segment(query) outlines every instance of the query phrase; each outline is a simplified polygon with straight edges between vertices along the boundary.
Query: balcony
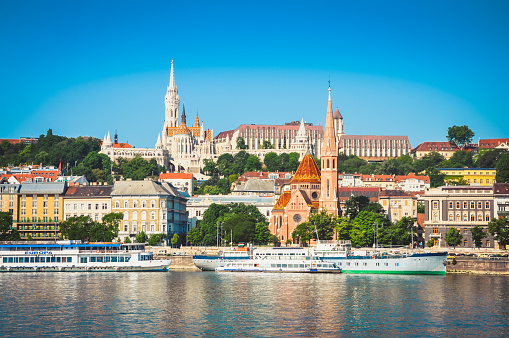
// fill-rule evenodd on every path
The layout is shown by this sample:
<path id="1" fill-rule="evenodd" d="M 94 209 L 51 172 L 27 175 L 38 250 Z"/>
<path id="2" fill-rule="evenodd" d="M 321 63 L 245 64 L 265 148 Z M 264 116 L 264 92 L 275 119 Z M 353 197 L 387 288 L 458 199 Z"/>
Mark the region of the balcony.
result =
<path id="1" fill-rule="evenodd" d="M 439 233 L 430 233 L 430 238 L 442 238 L 442 235 Z"/>

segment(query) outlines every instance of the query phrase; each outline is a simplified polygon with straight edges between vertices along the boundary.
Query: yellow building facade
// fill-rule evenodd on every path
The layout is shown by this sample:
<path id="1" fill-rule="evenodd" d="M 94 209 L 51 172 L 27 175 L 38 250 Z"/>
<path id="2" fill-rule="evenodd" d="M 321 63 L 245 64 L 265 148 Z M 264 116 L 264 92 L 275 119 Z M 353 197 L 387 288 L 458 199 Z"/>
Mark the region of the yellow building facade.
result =
<path id="1" fill-rule="evenodd" d="M 491 186 L 496 183 L 495 179 L 496 175 L 496 169 L 492 168 L 436 168 L 439 172 L 446 175 L 443 181 L 447 184 L 451 184 L 455 181 L 458 182 L 461 178 L 470 185 Z"/>
<path id="2" fill-rule="evenodd" d="M 11 184 L 2 185 L 0 189 L 1 195 L 1 201 L 0 210 L 12 213 L 13 220 L 13 227 L 18 230 L 22 239 L 26 239 L 30 236 L 34 240 L 52 240 L 59 237 L 59 225 L 63 218 L 63 197 L 67 188 L 67 182 L 62 182 L 54 183 L 46 182 L 44 183 L 33 183 Z"/>

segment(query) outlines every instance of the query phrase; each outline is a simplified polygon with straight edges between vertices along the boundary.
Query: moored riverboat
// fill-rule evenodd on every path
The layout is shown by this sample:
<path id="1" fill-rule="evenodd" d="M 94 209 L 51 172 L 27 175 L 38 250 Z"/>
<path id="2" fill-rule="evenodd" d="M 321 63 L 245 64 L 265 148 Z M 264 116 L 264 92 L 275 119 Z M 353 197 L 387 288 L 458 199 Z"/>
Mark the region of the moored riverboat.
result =
<path id="1" fill-rule="evenodd" d="M 252 255 L 252 248 L 246 247 L 241 245 L 235 248 L 226 248 L 222 250 L 216 255 L 193 255 L 193 263 L 200 269 L 204 271 L 214 271 L 216 267 L 223 266 L 229 262 L 234 262 L 240 260 L 245 260 L 249 259 Z"/>
<path id="2" fill-rule="evenodd" d="M 313 254 L 311 250 L 300 248 L 272 248 L 268 249 L 255 249 L 251 258 L 246 260 L 237 260 L 228 262 L 221 266 L 216 267 L 214 271 L 245 272 L 276 272 L 307 273 L 340 273 L 342 269 L 332 262 L 326 262 L 321 260 Z"/>
<path id="3" fill-rule="evenodd" d="M 333 262 L 340 267 L 344 273 L 390 274 L 433 274 L 444 275 L 446 271 L 446 266 L 447 252 L 429 252 L 418 250 L 415 251 L 402 248 L 381 251 L 377 250 L 370 251 L 364 250 L 352 251 L 350 241 L 318 241 L 314 254 L 322 260 L 329 262 Z"/>
<path id="4" fill-rule="evenodd" d="M 150 271 L 167 271 L 172 260 L 159 260 L 153 259 L 153 253 L 145 250 L 145 245 L 137 243 L 132 244 L 114 243 L 82 243 L 78 241 L 58 241 L 55 243 L 35 244 L 24 242 L 20 244 L 6 244 L 0 245 L 0 272 L 28 272 L 32 271 L 55 272 L 65 271 L 70 272 L 85 271 L 90 272 L 99 271 L 103 272 Z"/>

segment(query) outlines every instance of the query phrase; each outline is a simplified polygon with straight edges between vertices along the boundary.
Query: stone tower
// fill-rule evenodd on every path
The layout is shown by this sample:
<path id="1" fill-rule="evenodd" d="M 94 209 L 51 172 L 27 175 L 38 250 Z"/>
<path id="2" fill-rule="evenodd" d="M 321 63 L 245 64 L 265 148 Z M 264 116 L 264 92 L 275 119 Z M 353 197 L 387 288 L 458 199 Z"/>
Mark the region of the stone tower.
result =
<path id="1" fill-rule="evenodd" d="M 175 83 L 173 61 L 172 59 L 171 63 L 171 67 L 170 80 L 165 97 L 165 127 L 178 127 L 179 97 L 177 87 Z M 166 130 L 163 130 L 163 139 L 166 134 Z"/>
<path id="2" fill-rule="evenodd" d="M 324 130 L 324 137 L 321 152 L 321 192 L 319 204 L 319 209 L 324 209 L 329 213 L 337 215 L 339 211 L 339 204 L 337 195 L 338 183 L 338 171 L 337 167 L 338 151 L 334 126 L 331 96 L 331 89 L 329 84 L 329 94 L 327 111 L 326 116 L 326 122 Z"/>

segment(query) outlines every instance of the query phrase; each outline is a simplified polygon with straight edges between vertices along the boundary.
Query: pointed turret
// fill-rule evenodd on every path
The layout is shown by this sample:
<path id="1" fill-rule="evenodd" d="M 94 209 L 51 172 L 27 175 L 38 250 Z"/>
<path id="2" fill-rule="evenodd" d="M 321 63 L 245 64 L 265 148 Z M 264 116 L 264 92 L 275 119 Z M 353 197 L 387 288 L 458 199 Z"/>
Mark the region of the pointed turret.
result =
<path id="1" fill-rule="evenodd" d="M 155 146 L 156 149 L 160 149 L 164 146 L 163 145 L 161 141 L 161 137 L 160 134 L 158 134 L 158 138 Z"/>
<path id="2" fill-rule="evenodd" d="M 169 88 L 174 89 L 176 89 L 174 75 L 173 59 L 172 61 L 171 59 L 171 66 L 170 77 Z"/>
<path id="3" fill-rule="evenodd" d="M 103 141 L 101 148 L 110 148 L 114 145 L 113 144 L 111 140 L 110 133 L 109 130 Z"/>
<path id="4" fill-rule="evenodd" d="M 198 111 L 196 115 L 194 127 L 200 127 L 199 119 L 198 115 Z"/>
<path id="5" fill-rule="evenodd" d="M 325 209 L 329 213 L 336 214 L 340 213 L 339 204 L 337 197 L 338 179 L 337 169 L 338 151 L 334 126 L 330 83 L 329 84 L 329 89 L 328 105 L 327 109 L 323 143 L 321 151 L 321 192 L 319 204 L 321 209 Z"/>
<path id="6" fill-rule="evenodd" d="M 187 125 L 186 118 L 185 110 L 185 106 L 183 103 L 183 109 L 181 117 L 181 124 L 179 125 L 183 126 L 182 125 L 186 126 Z"/>
<path id="7" fill-rule="evenodd" d="M 171 64 L 170 79 L 169 83 L 165 97 L 165 122 L 168 127 L 177 127 L 178 125 L 179 97 L 177 87 L 175 83 L 173 61 L 172 59 Z"/>
<path id="8" fill-rule="evenodd" d="M 333 116 L 332 104 L 331 99 L 331 89 L 329 85 L 329 92 L 328 103 L 324 133 L 323 145 L 322 147 L 321 156 L 337 156 L 337 149 L 335 133 L 334 127 Z"/>

